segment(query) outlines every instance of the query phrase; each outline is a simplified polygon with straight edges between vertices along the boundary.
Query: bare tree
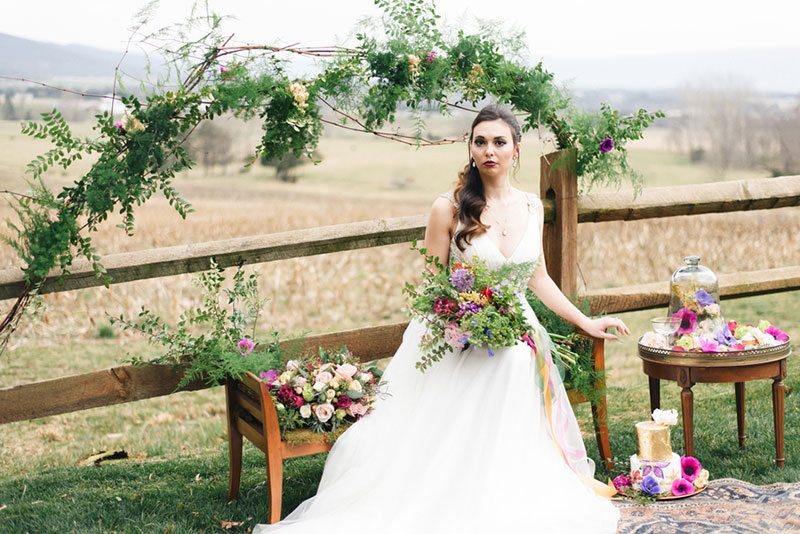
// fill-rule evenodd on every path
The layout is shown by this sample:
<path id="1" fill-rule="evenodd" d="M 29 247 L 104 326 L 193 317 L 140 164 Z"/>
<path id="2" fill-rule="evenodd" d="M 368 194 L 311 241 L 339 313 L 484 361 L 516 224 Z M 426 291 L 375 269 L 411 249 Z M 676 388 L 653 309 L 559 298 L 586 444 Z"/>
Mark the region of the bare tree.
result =
<path id="1" fill-rule="evenodd" d="M 188 147 L 188 151 L 192 158 L 198 162 L 203 168 L 206 175 L 208 175 L 210 170 L 216 166 L 224 166 L 230 164 L 234 158 L 232 152 L 232 138 L 225 128 L 211 121 L 202 122 L 194 133 Z"/>

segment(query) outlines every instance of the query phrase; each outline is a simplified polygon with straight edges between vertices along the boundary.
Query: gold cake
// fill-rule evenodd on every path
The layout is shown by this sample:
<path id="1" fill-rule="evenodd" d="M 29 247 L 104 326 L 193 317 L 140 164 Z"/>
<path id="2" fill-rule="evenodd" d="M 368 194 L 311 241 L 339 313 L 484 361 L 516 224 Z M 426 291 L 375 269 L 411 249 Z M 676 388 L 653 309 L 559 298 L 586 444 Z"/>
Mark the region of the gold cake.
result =
<path id="1" fill-rule="evenodd" d="M 667 461 L 671 459 L 673 454 L 671 446 L 670 431 L 670 426 L 652 421 L 639 422 L 635 425 L 637 437 L 637 455 L 639 459 L 652 462 Z"/>

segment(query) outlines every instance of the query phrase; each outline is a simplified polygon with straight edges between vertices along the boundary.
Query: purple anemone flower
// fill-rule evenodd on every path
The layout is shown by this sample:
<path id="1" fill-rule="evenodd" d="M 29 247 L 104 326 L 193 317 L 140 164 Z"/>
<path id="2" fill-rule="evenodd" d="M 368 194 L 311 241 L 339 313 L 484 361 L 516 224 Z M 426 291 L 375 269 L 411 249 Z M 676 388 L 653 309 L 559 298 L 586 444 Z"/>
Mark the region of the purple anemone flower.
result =
<path id="1" fill-rule="evenodd" d="M 708 306 L 715 303 L 714 297 L 706 291 L 701 289 L 695 293 L 695 297 L 698 303 L 703 307 Z"/>
<path id="2" fill-rule="evenodd" d="M 614 149 L 615 144 L 614 141 L 609 137 L 605 137 L 599 146 L 599 151 L 603 153 L 607 153 Z"/>

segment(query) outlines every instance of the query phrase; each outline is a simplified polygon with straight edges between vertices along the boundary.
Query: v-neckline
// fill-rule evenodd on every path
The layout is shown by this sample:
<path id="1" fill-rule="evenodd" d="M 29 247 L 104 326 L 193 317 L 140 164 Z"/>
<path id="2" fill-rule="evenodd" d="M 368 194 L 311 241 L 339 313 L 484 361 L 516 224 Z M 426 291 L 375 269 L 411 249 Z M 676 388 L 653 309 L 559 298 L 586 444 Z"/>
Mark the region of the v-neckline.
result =
<path id="1" fill-rule="evenodd" d="M 516 254 L 519 249 L 527 236 L 533 214 L 531 213 L 529 208 L 528 211 L 528 217 L 526 225 L 523 234 L 514 247 L 510 256 L 505 256 L 501 250 L 499 245 L 492 240 L 486 232 L 483 235 L 494 247 L 500 256 L 507 262 L 511 260 Z"/>
<path id="2" fill-rule="evenodd" d="M 497 252 L 504 260 L 506 262 L 510 261 L 516 254 L 527 236 L 533 214 L 531 211 L 531 201 L 528 193 L 522 192 L 525 196 L 526 204 L 527 220 L 523 234 L 514 247 L 510 256 L 505 256 L 501 250 L 499 245 L 496 243 L 489 237 L 488 232 L 484 232 L 483 236 L 492 244 Z"/>

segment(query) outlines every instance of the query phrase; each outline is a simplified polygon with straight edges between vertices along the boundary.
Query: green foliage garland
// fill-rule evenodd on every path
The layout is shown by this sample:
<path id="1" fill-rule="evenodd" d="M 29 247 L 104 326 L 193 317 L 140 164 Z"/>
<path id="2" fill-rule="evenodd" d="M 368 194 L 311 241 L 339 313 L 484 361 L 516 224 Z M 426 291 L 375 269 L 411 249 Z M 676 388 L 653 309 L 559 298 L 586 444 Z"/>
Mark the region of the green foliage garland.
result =
<path id="1" fill-rule="evenodd" d="M 557 148 L 575 147 L 578 151 L 577 170 L 585 184 L 616 183 L 626 177 L 638 183 L 639 178 L 626 162 L 624 146 L 627 141 L 640 138 L 644 129 L 662 113 L 639 112 L 626 118 L 604 105 L 599 115 L 577 111 L 540 63 L 532 66 L 501 50 L 515 40 L 496 33 L 468 34 L 459 29 L 454 38 L 447 38 L 437 22 L 439 18 L 430 0 L 375 0 L 384 13 L 375 35 L 359 32 L 357 48 L 279 48 L 265 45 L 227 46 L 230 39 L 221 33 L 221 16 L 208 15 L 209 32 L 195 41 L 180 33 L 182 45 L 174 49 L 161 48 L 175 71 L 184 73 L 176 89 L 164 91 L 158 87 L 142 101 L 134 96 L 114 99 L 126 108 L 126 117 L 118 124 L 110 112 L 96 115 L 95 138 L 77 139 L 58 111 L 42 114 L 43 123 L 25 123 L 23 133 L 52 142 L 53 147 L 28 165 L 32 192 L 14 197 L 19 223 L 10 223 L 14 236 L 8 239 L 23 261 L 25 290 L 0 325 L 0 335 L 7 341 L 34 295 L 53 268 L 66 275 L 77 256 L 86 258 L 107 285 L 110 281 L 89 236 L 113 211 L 123 215 L 122 229 L 129 235 L 134 231 L 134 209 L 159 191 L 183 218 L 193 209 L 171 185 L 176 174 L 194 165 L 183 145 L 199 123 L 226 114 L 244 118 L 260 117 L 264 133 L 253 157 L 279 158 L 288 154 L 312 158 L 324 124 L 333 124 L 421 146 L 421 112 L 433 106 L 446 115 L 451 107 L 475 106 L 490 96 L 522 113 L 523 130 L 545 128 L 553 134 Z M 54 164 L 66 168 L 89 154 L 97 158 L 92 168 L 72 185 L 55 194 L 45 184 L 41 177 Z M 293 54 L 328 57 L 320 74 L 303 79 L 289 79 L 279 54 Z M 420 119 L 414 136 L 387 133 L 377 130 L 393 120 L 400 105 L 415 111 Z M 325 120 L 320 110 L 323 105 L 332 110 L 340 122 Z M 600 151 L 600 145 L 607 136 L 614 140 L 614 150 Z M 457 141 L 441 140 L 429 144 Z"/>

